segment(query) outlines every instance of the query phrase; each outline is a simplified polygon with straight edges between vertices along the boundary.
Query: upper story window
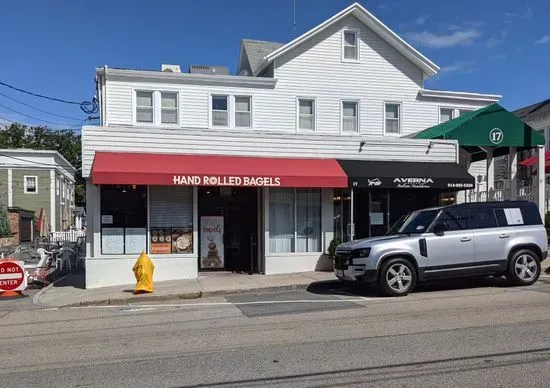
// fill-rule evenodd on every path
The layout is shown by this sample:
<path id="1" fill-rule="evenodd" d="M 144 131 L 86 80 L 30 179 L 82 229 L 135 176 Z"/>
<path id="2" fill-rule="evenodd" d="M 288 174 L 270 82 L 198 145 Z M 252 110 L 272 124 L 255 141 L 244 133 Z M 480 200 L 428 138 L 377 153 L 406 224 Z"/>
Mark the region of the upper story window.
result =
<path id="1" fill-rule="evenodd" d="M 247 96 L 235 96 L 235 127 L 247 127 L 247 128 L 251 127 L 251 97 Z"/>
<path id="2" fill-rule="evenodd" d="M 299 109 L 298 116 L 298 129 L 303 130 L 315 130 L 315 99 L 299 99 L 298 102 Z"/>
<path id="3" fill-rule="evenodd" d="M 459 116 L 469 112 L 471 112 L 474 110 L 472 109 L 459 109 Z"/>
<path id="4" fill-rule="evenodd" d="M 342 101 L 342 132 L 349 133 L 353 133 L 358 132 L 358 102 L 354 101 Z"/>
<path id="5" fill-rule="evenodd" d="M 385 133 L 395 135 L 401 133 L 401 105 L 397 103 L 385 103 Z"/>
<path id="6" fill-rule="evenodd" d="M 153 98 L 153 91 L 136 91 L 136 121 L 144 123 L 153 123 L 154 119 Z"/>
<path id="7" fill-rule="evenodd" d="M 453 119 L 454 117 L 454 110 L 450 108 L 440 108 L 440 123 L 444 123 L 445 122 Z"/>
<path id="8" fill-rule="evenodd" d="M 39 193 L 38 192 L 38 186 L 37 188 L 38 182 L 38 177 L 36 176 L 24 176 L 24 193 L 35 194 Z"/>
<path id="9" fill-rule="evenodd" d="M 345 61 L 359 61 L 359 31 L 355 29 L 343 29 L 343 40 L 342 59 Z"/>
<path id="10" fill-rule="evenodd" d="M 161 123 L 166 124 L 178 124 L 178 94 L 173 92 L 161 92 Z"/>
<path id="11" fill-rule="evenodd" d="M 211 96 L 211 114 L 212 126 L 228 127 L 229 123 L 228 96 L 216 95 Z"/>

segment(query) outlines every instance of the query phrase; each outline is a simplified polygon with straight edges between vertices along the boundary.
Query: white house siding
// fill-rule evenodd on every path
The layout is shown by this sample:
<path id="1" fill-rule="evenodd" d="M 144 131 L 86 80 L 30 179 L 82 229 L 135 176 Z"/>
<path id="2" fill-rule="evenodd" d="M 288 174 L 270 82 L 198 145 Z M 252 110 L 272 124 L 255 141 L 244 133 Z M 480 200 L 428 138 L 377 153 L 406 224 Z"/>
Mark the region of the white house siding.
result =
<path id="1" fill-rule="evenodd" d="M 296 113 L 296 96 L 316 97 L 318 110 L 317 125 L 317 133 L 339 133 L 341 116 L 340 111 L 340 100 L 355 99 L 360 100 L 361 134 L 376 136 L 383 135 L 384 102 L 402 102 L 402 135 L 408 135 L 439 124 L 439 106 L 448 106 L 449 102 L 425 99 L 419 101 L 418 94 L 422 86 L 422 73 L 420 69 L 355 18 L 348 17 L 293 50 L 276 59 L 275 77 L 278 81 L 272 103 L 281 112 L 286 112 L 289 117 Z M 342 30 L 345 26 L 361 30 L 360 63 L 342 62 Z M 454 107 L 475 109 L 487 105 L 473 101 L 453 101 L 450 105 Z M 284 121 L 281 126 L 290 131 L 295 130 L 295 120 L 290 122 Z"/>
<path id="2" fill-rule="evenodd" d="M 314 135 L 270 133 L 266 132 L 213 130 L 209 131 L 170 129 L 147 127 L 111 127 L 85 126 L 82 130 L 83 153 L 82 170 L 83 177 L 89 177 L 94 157 L 96 151 L 189 154 L 259 156 L 307 158 L 333 158 L 367 160 L 405 161 L 414 162 L 457 162 L 457 142 L 452 140 L 436 142 L 428 151 L 429 140 L 375 137 L 367 138 L 364 146 L 360 152 L 360 142 L 363 138 L 332 135 Z"/>
<path id="3" fill-rule="evenodd" d="M 166 82 L 151 82 L 135 77 L 122 78 L 118 75 L 108 75 L 105 95 L 107 126 L 127 125 L 134 125 L 133 103 L 135 90 L 154 90 L 175 91 L 179 93 L 180 128 L 209 128 L 209 94 L 251 95 L 253 126 L 255 130 L 296 133 L 297 97 L 314 97 L 317 103 L 316 132 L 324 134 L 340 134 L 341 101 L 347 99 L 360 101 L 360 133 L 369 136 L 383 136 L 384 102 L 400 102 L 402 106 L 402 135 L 409 135 L 439 123 L 439 106 L 475 109 L 488 104 L 477 101 L 418 98 L 422 84 L 422 71 L 354 17 L 349 17 L 275 60 L 275 77 L 277 81 L 275 87 L 222 86 L 171 79 Z M 361 29 L 360 63 L 342 62 L 341 55 L 342 30 L 343 26 Z"/>

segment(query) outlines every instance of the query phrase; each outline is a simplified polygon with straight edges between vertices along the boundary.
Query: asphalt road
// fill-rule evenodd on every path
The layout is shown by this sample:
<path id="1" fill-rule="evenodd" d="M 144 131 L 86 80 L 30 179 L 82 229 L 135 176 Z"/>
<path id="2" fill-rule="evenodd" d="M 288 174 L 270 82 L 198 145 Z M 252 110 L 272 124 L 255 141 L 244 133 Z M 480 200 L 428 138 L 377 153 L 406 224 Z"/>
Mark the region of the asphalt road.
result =
<path id="1" fill-rule="evenodd" d="M 446 282 L 424 286 L 420 291 L 403 298 L 376 298 L 367 293 L 356 294 L 347 289 L 318 284 L 307 291 L 290 291 L 261 294 L 248 294 L 157 304 L 41 310 L 26 307 L 9 308 L 5 302 L 0 303 L 0 352 L 3 361 L 0 370 L 0 387 L 273 387 L 385 387 L 546 387 L 550 385 L 550 281 L 544 280 L 529 288 L 510 288 L 495 280 L 475 280 L 467 282 Z"/>

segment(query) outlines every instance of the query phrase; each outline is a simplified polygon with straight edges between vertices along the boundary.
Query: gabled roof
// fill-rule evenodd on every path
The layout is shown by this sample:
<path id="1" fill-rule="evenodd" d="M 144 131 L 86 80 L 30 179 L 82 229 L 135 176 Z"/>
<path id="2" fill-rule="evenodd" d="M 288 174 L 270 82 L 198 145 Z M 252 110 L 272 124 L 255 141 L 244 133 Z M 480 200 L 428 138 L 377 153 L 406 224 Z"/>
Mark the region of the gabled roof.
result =
<path id="1" fill-rule="evenodd" d="M 550 120 L 550 99 L 521 108 L 512 112 L 519 118 L 525 121 L 534 121 L 543 120 L 546 118 Z"/>
<path id="2" fill-rule="evenodd" d="M 256 75 L 256 72 L 259 68 L 261 63 L 265 57 L 274 51 L 285 45 L 284 43 L 266 41 L 247 39 L 242 39 L 242 48 L 247 59 L 252 73 Z"/>
<path id="3" fill-rule="evenodd" d="M 264 69 L 276 58 L 293 49 L 304 42 L 322 32 L 334 24 L 351 15 L 355 17 L 403 55 L 420 68 L 428 76 L 433 76 L 438 72 L 439 67 L 411 46 L 358 3 L 354 3 L 317 26 L 267 55 L 265 57 L 253 75 L 257 75 Z"/>

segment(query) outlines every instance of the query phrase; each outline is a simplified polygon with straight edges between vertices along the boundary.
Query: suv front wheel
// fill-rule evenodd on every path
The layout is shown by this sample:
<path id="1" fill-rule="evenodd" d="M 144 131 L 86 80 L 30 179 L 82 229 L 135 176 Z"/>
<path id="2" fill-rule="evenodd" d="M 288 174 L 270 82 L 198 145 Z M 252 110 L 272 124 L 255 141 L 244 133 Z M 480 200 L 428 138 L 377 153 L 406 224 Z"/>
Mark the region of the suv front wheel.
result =
<path id="1" fill-rule="evenodd" d="M 529 249 L 523 249 L 514 253 L 508 265 L 508 270 L 506 276 L 508 280 L 512 285 L 523 286 L 527 286 L 531 285 L 537 281 L 540 275 L 541 269 L 540 261 L 537 255 Z"/>
<path id="2" fill-rule="evenodd" d="M 391 296 L 405 296 L 416 286 L 417 277 L 415 269 L 409 261 L 402 258 L 395 258 L 389 260 L 382 265 L 379 281 L 379 286 L 380 290 L 384 295 Z"/>

